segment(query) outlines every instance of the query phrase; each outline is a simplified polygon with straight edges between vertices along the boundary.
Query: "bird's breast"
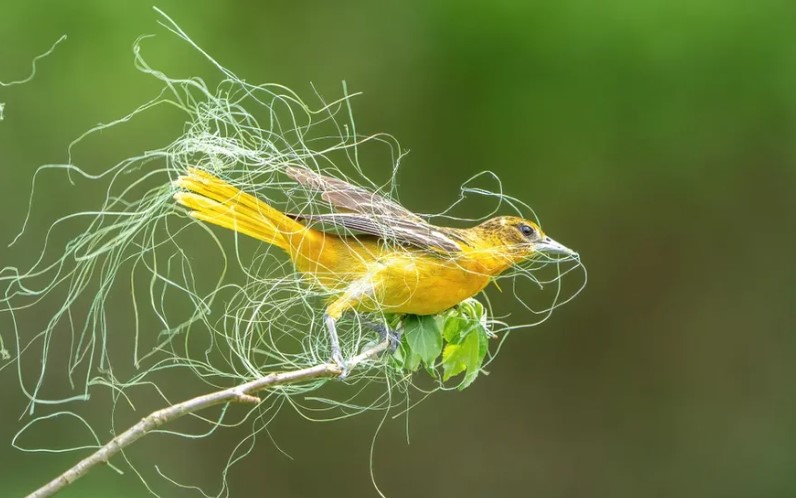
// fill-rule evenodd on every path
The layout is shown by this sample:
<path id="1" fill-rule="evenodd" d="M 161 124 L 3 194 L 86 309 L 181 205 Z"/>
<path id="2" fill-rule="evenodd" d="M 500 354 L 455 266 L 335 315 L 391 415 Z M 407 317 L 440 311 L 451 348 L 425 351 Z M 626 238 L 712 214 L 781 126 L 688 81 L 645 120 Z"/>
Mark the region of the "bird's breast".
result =
<path id="1" fill-rule="evenodd" d="M 436 314 L 452 307 L 481 291 L 490 281 L 491 276 L 468 268 L 455 258 L 442 258 L 427 255 L 417 256 L 410 253 L 401 257 L 379 262 L 382 269 L 373 277 L 377 280 L 375 290 L 375 306 L 384 311 L 423 315 Z"/>

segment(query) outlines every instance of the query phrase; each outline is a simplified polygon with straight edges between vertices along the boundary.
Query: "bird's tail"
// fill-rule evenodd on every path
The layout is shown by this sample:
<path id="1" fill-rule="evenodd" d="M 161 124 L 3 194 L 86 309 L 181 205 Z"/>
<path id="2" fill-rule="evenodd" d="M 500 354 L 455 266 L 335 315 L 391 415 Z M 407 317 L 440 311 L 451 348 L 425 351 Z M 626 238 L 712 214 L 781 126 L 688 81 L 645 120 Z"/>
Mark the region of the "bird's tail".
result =
<path id="1" fill-rule="evenodd" d="M 188 191 L 175 193 L 174 198 L 178 203 L 192 210 L 190 214 L 194 218 L 236 231 L 276 246 L 290 252 L 291 240 L 295 237 L 305 237 L 310 229 L 262 201 L 215 176 L 205 171 L 195 168 L 189 168 L 187 174 L 180 176 L 175 183 Z"/>

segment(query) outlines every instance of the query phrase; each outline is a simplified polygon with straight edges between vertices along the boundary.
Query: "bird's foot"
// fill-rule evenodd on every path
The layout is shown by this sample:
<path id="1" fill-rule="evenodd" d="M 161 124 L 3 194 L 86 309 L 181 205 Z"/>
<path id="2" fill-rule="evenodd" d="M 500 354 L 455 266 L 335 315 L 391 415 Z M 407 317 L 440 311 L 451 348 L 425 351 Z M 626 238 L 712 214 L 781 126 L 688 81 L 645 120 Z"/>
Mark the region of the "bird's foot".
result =
<path id="1" fill-rule="evenodd" d="M 341 369 L 340 379 L 345 379 L 348 375 L 350 370 L 350 366 L 347 361 L 344 360 L 342 355 L 338 337 L 336 331 L 335 319 L 326 313 L 324 316 L 324 321 L 330 340 L 332 353 L 330 362 L 335 364 Z"/>
<path id="2" fill-rule="evenodd" d="M 339 348 L 332 347 L 332 356 L 330 362 L 334 364 L 341 369 L 340 379 L 345 379 L 348 375 L 350 371 L 350 367 L 347 361 L 345 361 Z"/>
<path id="3" fill-rule="evenodd" d="M 389 340 L 388 352 L 391 354 L 397 349 L 400 343 L 402 332 L 400 329 L 393 329 L 382 323 L 369 323 L 369 326 L 379 334 L 379 343 Z"/>

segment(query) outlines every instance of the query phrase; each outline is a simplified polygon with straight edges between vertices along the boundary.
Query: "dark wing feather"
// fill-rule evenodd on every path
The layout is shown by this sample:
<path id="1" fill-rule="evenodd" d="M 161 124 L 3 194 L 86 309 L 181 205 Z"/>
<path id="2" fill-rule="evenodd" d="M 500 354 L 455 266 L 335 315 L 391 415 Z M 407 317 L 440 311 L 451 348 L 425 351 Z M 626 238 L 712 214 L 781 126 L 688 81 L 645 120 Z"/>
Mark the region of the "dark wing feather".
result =
<path id="1" fill-rule="evenodd" d="M 467 242 L 462 238 L 457 236 L 453 230 L 435 227 L 418 216 L 395 202 L 375 193 L 348 183 L 339 179 L 321 175 L 307 168 L 299 167 L 288 167 L 286 172 L 289 176 L 308 189 L 320 192 L 322 197 L 336 208 L 351 212 L 325 214 L 291 215 L 295 218 L 313 224 L 319 224 L 373 235 L 382 238 L 423 248 L 436 248 L 451 252 L 458 252 L 462 250 L 460 243 Z"/>
<path id="2" fill-rule="evenodd" d="M 426 222 L 421 218 L 397 203 L 378 194 L 336 178 L 321 175 L 307 168 L 290 166 L 286 171 L 290 177 L 309 189 L 320 192 L 323 199 L 339 209 L 362 214 L 409 219 L 422 223 Z"/>
<path id="3" fill-rule="evenodd" d="M 388 240 L 423 248 L 437 248 L 449 252 L 459 252 L 463 249 L 458 241 L 465 242 L 462 238 L 458 237 L 448 229 L 437 228 L 425 223 L 419 224 L 411 220 L 403 220 L 391 217 L 373 216 L 367 216 L 355 213 L 333 213 L 329 214 L 303 215 L 290 215 L 294 218 L 312 225 L 318 224 L 323 227 L 340 228 L 356 232 L 370 234 Z"/>

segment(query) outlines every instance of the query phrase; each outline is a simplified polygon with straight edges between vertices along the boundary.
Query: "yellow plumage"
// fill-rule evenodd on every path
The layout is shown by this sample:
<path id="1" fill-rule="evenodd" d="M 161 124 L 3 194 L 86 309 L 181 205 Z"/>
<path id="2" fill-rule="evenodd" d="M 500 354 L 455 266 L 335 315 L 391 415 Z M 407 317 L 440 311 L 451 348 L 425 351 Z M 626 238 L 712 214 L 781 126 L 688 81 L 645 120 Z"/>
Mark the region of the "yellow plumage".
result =
<path id="1" fill-rule="evenodd" d="M 203 170 L 192 168 L 175 183 L 186 190 L 175 194 L 176 201 L 189 209 L 194 218 L 239 232 L 283 249 L 290 257 L 298 271 L 335 295 L 326 310 L 335 361 L 341 362 L 333 323 L 348 309 L 424 315 L 439 313 L 478 293 L 497 275 L 540 250 L 563 252 L 570 251 L 545 235 L 535 223 L 515 217 L 497 217 L 469 229 L 434 227 L 390 201 L 339 180 L 321 176 L 307 170 L 293 170 L 292 176 L 305 185 L 324 193 L 324 197 L 348 209 L 360 210 L 359 214 L 330 215 L 330 220 L 345 227 L 353 226 L 362 227 L 367 233 L 359 235 L 339 235 L 312 228 Z M 396 233 L 395 240 L 381 240 Z M 394 227 L 403 227 L 400 233 Z"/>

